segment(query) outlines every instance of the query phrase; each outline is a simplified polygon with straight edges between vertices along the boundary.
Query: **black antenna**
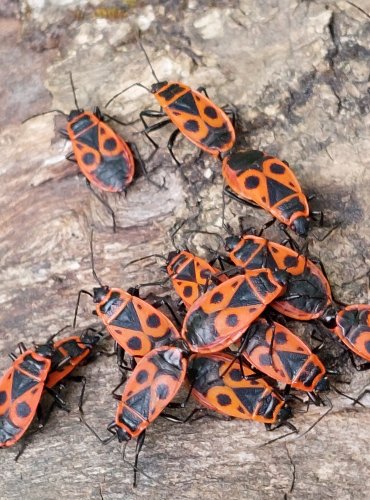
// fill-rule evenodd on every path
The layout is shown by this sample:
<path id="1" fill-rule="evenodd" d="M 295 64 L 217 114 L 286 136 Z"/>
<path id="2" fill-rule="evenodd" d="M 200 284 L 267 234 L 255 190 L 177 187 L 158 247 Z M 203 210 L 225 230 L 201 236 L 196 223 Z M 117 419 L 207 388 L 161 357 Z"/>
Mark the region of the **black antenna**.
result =
<path id="1" fill-rule="evenodd" d="M 98 283 L 101 286 L 99 287 L 103 287 L 103 285 L 99 278 L 98 277 L 95 270 L 94 260 L 93 247 L 93 230 L 91 230 L 90 244 L 91 260 L 92 273 L 94 278 Z"/>
<path id="2" fill-rule="evenodd" d="M 181 251 L 181 250 L 176 244 L 175 237 L 179 231 L 184 225 L 187 221 L 188 220 L 184 219 L 175 225 L 175 229 L 169 233 L 172 244 L 176 251 Z"/>
<path id="3" fill-rule="evenodd" d="M 38 113 L 27 118 L 21 122 L 23 124 L 28 121 L 39 116 L 45 115 L 51 113 L 58 113 L 64 115 L 65 117 L 69 117 L 68 116 L 66 113 L 61 110 L 57 109 L 54 109 L 52 110 L 40 113 Z"/>
<path id="4" fill-rule="evenodd" d="M 77 100 L 75 88 L 72 76 L 72 72 L 69 72 L 70 80 L 71 85 L 74 98 L 75 106 L 76 106 L 76 110 L 80 110 Z"/>
<path id="5" fill-rule="evenodd" d="M 206 235 L 215 236 L 219 243 L 221 242 L 222 245 L 224 248 L 225 244 L 224 240 L 221 235 L 215 232 L 208 231 L 202 230 L 187 230 L 183 232 L 185 233 L 183 234 L 202 234 Z"/>
<path id="6" fill-rule="evenodd" d="M 167 258 L 162 255 L 158 254 L 152 254 L 139 258 L 135 259 L 131 261 L 124 266 L 124 269 L 126 269 L 131 265 L 135 263 L 149 259 L 154 257 L 157 258 L 161 259 L 167 262 Z"/>
<path id="7" fill-rule="evenodd" d="M 301 438 L 302 437 L 311 431 L 319 422 L 333 410 L 333 405 L 330 399 L 326 396 L 325 397 L 325 398 L 329 404 L 329 409 L 316 420 L 308 429 L 297 437 L 297 439 Z"/>
<path id="8" fill-rule="evenodd" d="M 54 334 L 49 337 L 46 341 L 46 344 L 50 343 L 53 339 L 65 330 L 69 328 L 72 328 L 72 325 L 66 325 Z"/>
<path id="9" fill-rule="evenodd" d="M 139 34 L 139 44 L 141 48 L 144 53 L 146 59 L 151 70 L 153 76 L 157 82 L 158 83 L 160 83 L 158 77 L 157 77 L 152 65 L 149 58 L 147 53 L 141 41 L 140 36 L 140 32 Z"/>
<path id="10" fill-rule="evenodd" d="M 140 83 L 135 83 L 133 84 L 132 84 L 123 90 L 114 95 L 113 97 L 108 100 L 104 107 L 105 108 L 107 108 L 111 103 L 114 100 L 119 96 L 128 90 L 135 86 L 138 86 L 144 88 L 147 92 L 152 93 L 150 89 L 142 84 Z"/>

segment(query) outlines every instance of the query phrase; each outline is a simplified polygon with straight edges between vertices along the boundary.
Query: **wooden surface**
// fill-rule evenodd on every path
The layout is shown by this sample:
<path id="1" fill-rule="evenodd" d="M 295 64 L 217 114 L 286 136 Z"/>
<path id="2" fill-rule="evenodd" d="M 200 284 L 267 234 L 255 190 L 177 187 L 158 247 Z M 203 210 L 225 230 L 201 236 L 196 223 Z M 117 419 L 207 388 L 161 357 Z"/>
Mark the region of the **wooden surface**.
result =
<path id="1" fill-rule="evenodd" d="M 89 233 L 95 227 L 96 270 L 104 283 L 124 288 L 163 277 L 158 263 L 148 262 L 124 270 L 129 260 L 155 252 L 165 254 L 172 248 L 168 232 L 182 218 L 191 219 L 187 228 L 221 232 L 222 181 L 219 164 L 206 156 L 195 162 L 197 152 L 183 140 L 175 152 L 185 161 L 180 170 L 173 165 L 165 148 L 167 128 L 156 135 L 162 147 L 148 167 L 158 182 L 165 176 L 167 189 L 161 191 L 141 177 L 125 196 L 108 196 L 117 215 L 118 231 L 112 235 L 110 216 L 87 190 L 74 165 L 63 160 L 71 148 L 56 132 L 63 124 L 63 116 L 45 115 L 21 125 L 22 120 L 35 113 L 57 108 L 68 111 L 74 106 L 67 72 L 72 70 L 80 105 L 88 109 L 96 105 L 103 106 L 110 97 L 133 82 L 152 83 L 150 72 L 135 39 L 138 26 L 159 78 L 184 81 L 194 87 L 204 84 L 215 103 L 234 105 L 238 112 L 241 143 L 276 155 L 290 162 L 307 193 L 317 194 L 312 208 L 325 211 L 325 228 L 312 230 L 321 237 L 337 222 L 341 225 L 322 243 L 312 238 L 311 251 L 323 260 L 335 294 L 346 303 L 369 302 L 368 279 L 370 256 L 369 189 L 370 185 L 369 82 L 370 0 L 351 2 L 292 1 L 286 0 L 211 2 L 127 2 L 112 10 L 103 3 L 85 6 L 83 2 L 19 2 L 8 0 L 0 10 L 1 103 L 0 220 L 1 289 L 0 294 L 1 372 L 10 364 L 6 354 L 19 342 L 40 341 L 72 321 L 77 290 L 95 286 L 90 269 Z M 72 384 L 65 395 L 73 411 L 69 414 L 56 410 L 42 433 L 35 435 L 18 463 L 13 462 L 17 449 L 1 450 L 0 499 L 41 499 L 222 498 L 368 499 L 369 411 L 332 392 L 329 397 L 335 408 L 308 433 L 302 435 L 328 408 L 312 408 L 306 413 L 297 413 L 293 421 L 301 433 L 264 446 L 269 440 L 287 433 L 283 428 L 270 436 L 258 423 L 207 419 L 180 426 L 160 419 L 149 429 L 139 465 L 149 477 L 140 475 L 138 489 L 132 489 L 132 467 L 122 462 L 120 446 L 115 442 L 103 447 L 79 422 L 77 408 L 79 388 Z M 101 358 L 84 369 L 87 379 L 85 417 L 103 436 L 105 427 L 112 419 L 116 408 L 109 391 L 120 380 L 113 358 Z M 333 384 L 353 397 L 369 384 L 369 374 L 356 372 L 339 354 L 343 351 L 329 338 L 326 349 L 332 365 L 340 365 L 341 377 L 351 384 Z M 123 121 L 136 120 L 141 109 L 155 107 L 152 96 L 137 88 L 114 101 L 108 111 Z M 236 232 L 239 216 L 245 216 L 247 225 L 260 226 L 269 215 L 229 203 L 226 215 Z M 136 142 L 145 159 L 152 152 L 138 124 L 117 128 L 125 137 Z M 84 299 L 78 326 L 95 325 L 91 303 Z M 204 244 L 217 248 L 217 239 L 196 237 L 189 243 L 204 256 Z M 134 443 L 128 443 L 126 460 L 132 464 Z M 304 336 L 310 328 L 291 324 Z M 187 242 L 184 233 L 179 233 L 179 243 Z"/>

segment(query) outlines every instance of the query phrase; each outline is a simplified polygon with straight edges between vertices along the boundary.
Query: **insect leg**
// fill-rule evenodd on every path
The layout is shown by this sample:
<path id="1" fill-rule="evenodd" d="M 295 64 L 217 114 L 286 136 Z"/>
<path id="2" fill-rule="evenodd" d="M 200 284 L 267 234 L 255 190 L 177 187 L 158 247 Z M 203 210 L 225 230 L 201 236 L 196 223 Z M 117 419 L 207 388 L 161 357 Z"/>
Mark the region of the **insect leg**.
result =
<path id="1" fill-rule="evenodd" d="M 127 143 L 134 155 L 134 157 L 136 161 L 139 166 L 141 171 L 146 178 L 149 182 L 157 187 L 161 188 L 165 188 L 165 179 L 163 179 L 163 184 L 161 185 L 152 180 L 148 174 L 146 167 L 135 143 Z"/>
<path id="2" fill-rule="evenodd" d="M 105 200 L 95 192 L 87 178 L 86 181 L 87 186 L 95 197 L 103 204 L 110 213 L 112 218 L 113 224 L 113 232 L 116 233 L 116 225 L 115 214 L 113 210 L 106 200 Z"/>
<path id="3" fill-rule="evenodd" d="M 182 164 L 178 161 L 173 152 L 173 148 L 175 141 L 178 136 L 180 132 L 180 130 L 179 129 L 175 129 L 171 134 L 167 144 L 167 147 L 169 151 L 171 156 L 174 160 L 177 165 L 181 165 Z"/>
<path id="4" fill-rule="evenodd" d="M 137 481 L 138 461 L 139 455 L 141 450 L 144 443 L 146 431 L 145 430 L 138 436 L 137 441 L 135 453 L 134 472 L 134 479 L 133 486 L 136 487 L 137 485 Z"/>
<path id="5" fill-rule="evenodd" d="M 159 146 L 149 135 L 150 132 L 157 130 L 165 126 L 171 122 L 171 120 L 167 119 L 161 122 L 149 126 L 143 117 L 163 117 L 167 115 L 162 111 L 149 110 L 145 110 L 140 113 L 140 118 L 144 126 L 144 133 L 149 140 L 151 142 L 155 149 L 152 156 L 154 155 Z"/>

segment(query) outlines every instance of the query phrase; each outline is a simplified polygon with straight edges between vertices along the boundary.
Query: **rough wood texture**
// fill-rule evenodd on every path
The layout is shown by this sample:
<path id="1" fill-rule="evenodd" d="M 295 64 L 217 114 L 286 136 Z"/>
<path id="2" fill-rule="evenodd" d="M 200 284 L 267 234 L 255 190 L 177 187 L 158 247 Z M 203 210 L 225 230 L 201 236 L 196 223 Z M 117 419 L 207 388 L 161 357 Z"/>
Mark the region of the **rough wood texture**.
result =
<path id="1" fill-rule="evenodd" d="M 265 150 L 289 161 L 307 192 L 317 194 L 312 208 L 325 210 L 326 227 L 313 231 L 322 236 L 334 222 L 341 225 L 323 242 L 312 240 L 311 251 L 324 261 L 335 294 L 345 302 L 368 302 L 369 243 L 370 239 L 369 210 L 370 163 L 369 112 L 370 0 L 357 0 L 357 7 L 350 2 L 270 0 L 121 2 L 116 10 L 107 8 L 104 2 L 20 1 L 19 13 L 16 1 L 8 0 L 0 10 L 2 92 L 0 96 L 2 113 L 0 184 L 1 325 L 1 372 L 9 365 L 6 355 L 18 341 L 39 341 L 71 322 L 77 290 L 94 286 L 90 270 L 89 235 L 92 224 L 95 228 L 96 269 L 104 282 L 124 287 L 162 277 L 159 267 L 148 262 L 124 271 L 125 262 L 154 252 L 163 254 L 172 249 L 168 231 L 178 219 L 199 215 L 188 227 L 219 231 L 221 220 L 221 187 L 220 164 L 204 156 L 195 164 L 196 151 L 183 140 L 176 153 L 186 161 L 181 169 L 174 168 L 165 149 L 165 131 L 157 135 L 163 147 L 148 166 L 157 182 L 165 176 L 168 190 L 160 190 L 140 177 L 126 197 L 108 196 L 116 212 L 120 231 L 112 235 L 110 216 L 92 196 L 74 167 L 63 159 L 70 147 L 56 132 L 64 119 L 49 114 L 21 125 L 20 121 L 37 112 L 59 107 L 67 112 L 74 105 L 67 72 L 72 69 L 80 105 L 88 108 L 103 104 L 119 90 L 136 81 L 150 84 L 151 74 L 135 39 L 139 26 L 159 78 L 179 79 L 193 86 L 205 85 L 216 103 L 234 105 L 238 111 L 244 144 Z M 368 498 L 369 411 L 332 392 L 329 396 L 335 408 L 305 436 L 291 436 L 265 447 L 263 443 L 287 431 L 268 436 L 260 424 L 205 419 L 182 427 L 160 419 L 149 429 L 140 464 L 149 477 L 140 476 L 138 489 L 132 490 L 132 468 L 123 462 L 117 442 L 103 448 L 79 422 L 76 407 L 78 389 L 72 384 L 66 394 L 72 413 L 55 411 L 43 432 L 35 436 L 18 463 L 13 462 L 17 450 L 1 450 L 0 498 L 64 499 L 199 498 L 257 499 L 278 498 Z M 113 359 L 101 358 L 85 369 L 88 380 L 85 416 L 101 433 L 114 414 L 115 404 L 109 393 L 119 378 Z M 155 107 L 151 96 L 137 88 L 117 99 L 108 111 L 124 121 L 134 120 L 144 107 Z M 369 382 L 367 373 L 357 373 L 342 360 L 343 376 L 351 382 L 337 387 L 355 397 Z M 229 203 L 226 216 L 236 230 L 238 215 L 246 215 L 248 224 L 257 226 L 269 219 L 266 214 Z M 302 435 L 327 409 L 311 407 L 307 413 L 297 413 L 294 422 Z M 152 150 L 140 133 L 141 124 L 116 129 L 136 143 L 145 158 Z M 91 304 L 86 301 L 78 325 L 92 325 Z M 343 351 L 329 341 L 325 347 L 338 355 Z M 129 443 L 127 458 L 132 463 L 134 443 Z M 217 240 L 206 243 L 217 248 Z M 198 236 L 192 243 L 203 243 Z"/>

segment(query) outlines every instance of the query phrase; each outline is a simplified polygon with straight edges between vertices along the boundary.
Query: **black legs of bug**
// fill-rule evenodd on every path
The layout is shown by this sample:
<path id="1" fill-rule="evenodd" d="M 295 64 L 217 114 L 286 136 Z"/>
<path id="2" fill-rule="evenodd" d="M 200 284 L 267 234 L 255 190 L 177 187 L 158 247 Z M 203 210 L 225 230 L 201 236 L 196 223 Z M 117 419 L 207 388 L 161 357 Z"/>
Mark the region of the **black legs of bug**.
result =
<path id="1" fill-rule="evenodd" d="M 249 206 L 255 208 L 262 209 L 258 205 L 253 203 L 253 202 L 246 200 L 243 199 L 236 195 L 229 187 L 230 186 L 225 186 L 224 189 L 224 194 L 226 195 L 231 199 L 247 206 Z"/>
<path id="2" fill-rule="evenodd" d="M 85 290 L 81 289 L 78 294 L 78 295 L 76 303 L 74 317 L 73 324 L 73 328 L 77 327 L 76 326 L 77 317 L 79 306 L 81 295 L 84 294 L 88 295 L 91 297 L 93 297 L 93 295 L 89 292 Z"/>
<path id="3" fill-rule="evenodd" d="M 145 430 L 138 436 L 137 440 L 135 453 L 134 472 L 134 476 L 133 487 L 137 487 L 137 481 L 138 463 L 139 455 L 144 444 L 146 431 Z"/>
<path id="4" fill-rule="evenodd" d="M 115 214 L 113 210 L 107 201 L 102 198 L 97 192 L 95 192 L 91 185 L 91 184 L 86 178 L 86 182 L 87 186 L 92 193 L 95 197 L 97 199 L 101 202 L 100 203 L 104 205 L 111 215 L 113 224 L 113 232 L 116 233 L 116 225 Z"/>
<path id="5" fill-rule="evenodd" d="M 148 125 L 145 119 L 145 117 L 153 118 L 152 117 L 161 118 L 166 116 L 165 112 L 159 111 L 151 110 L 147 110 L 140 113 L 140 118 L 144 126 L 144 133 L 151 143 L 155 149 L 151 157 L 152 158 L 160 146 L 148 135 L 152 132 L 160 129 L 171 123 L 171 119 L 166 119 L 160 122 Z M 167 147 L 171 156 L 177 165 L 181 165 L 174 154 L 173 149 L 175 141 L 181 131 L 179 129 L 175 129 L 171 134 L 167 144 Z"/>
<path id="6" fill-rule="evenodd" d="M 353 354 L 351 351 L 348 351 L 350 359 L 350 360 L 356 371 L 365 371 L 370 369 L 370 362 L 367 362 L 360 364 L 357 363 Z"/>
<path id="7" fill-rule="evenodd" d="M 155 123 L 149 126 L 145 119 L 146 118 L 162 118 L 167 115 L 162 111 L 150 110 L 145 110 L 140 113 L 140 118 L 144 126 L 144 131 L 143 131 L 145 135 L 154 147 L 154 151 L 151 157 L 153 157 L 159 147 L 157 143 L 151 138 L 149 134 L 154 131 L 162 128 L 172 122 L 168 118 L 160 122 Z"/>
<path id="8" fill-rule="evenodd" d="M 149 182 L 160 189 L 165 188 L 165 179 L 163 179 L 163 183 L 161 185 L 152 180 L 149 175 L 145 166 L 145 164 L 138 150 L 137 146 L 133 143 L 127 143 L 133 154 L 136 163 L 140 168 L 140 170 L 143 175 L 147 180 Z"/>
<path id="9" fill-rule="evenodd" d="M 42 407 L 40 403 L 38 407 L 37 406 L 36 414 L 38 422 L 37 428 L 30 433 L 29 431 L 21 443 L 18 452 L 13 460 L 18 461 L 24 452 L 29 443 L 31 436 L 32 436 L 42 431 L 47 422 L 48 421 L 56 403 L 54 399 L 45 411 Z"/>
<path id="10" fill-rule="evenodd" d="M 361 399 L 362 399 L 368 394 L 370 394 L 370 389 L 366 389 L 360 393 L 358 397 L 354 400 L 353 405 L 360 404 Z"/>
<path id="11" fill-rule="evenodd" d="M 173 152 L 173 148 L 175 141 L 180 133 L 180 131 L 179 129 L 175 129 L 171 134 L 167 144 L 167 147 L 169 151 L 171 156 L 175 162 L 178 166 L 182 164 L 178 161 Z"/>

